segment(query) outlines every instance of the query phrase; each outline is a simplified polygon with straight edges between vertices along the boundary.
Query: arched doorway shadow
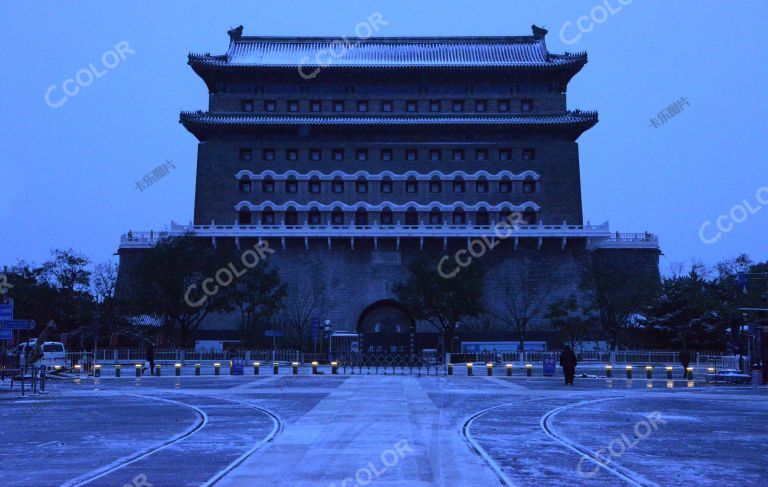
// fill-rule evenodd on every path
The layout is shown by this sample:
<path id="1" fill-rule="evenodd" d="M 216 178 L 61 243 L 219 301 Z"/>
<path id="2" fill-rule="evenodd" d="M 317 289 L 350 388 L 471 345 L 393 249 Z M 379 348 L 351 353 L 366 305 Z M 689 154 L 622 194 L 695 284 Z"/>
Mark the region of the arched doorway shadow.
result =
<path id="1" fill-rule="evenodd" d="M 414 338 L 416 327 L 415 322 L 404 307 L 396 301 L 387 299 L 378 301 L 366 307 L 360 315 L 357 325 L 357 331 L 360 336 L 360 350 L 365 352 L 378 353 L 413 353 Z"/>

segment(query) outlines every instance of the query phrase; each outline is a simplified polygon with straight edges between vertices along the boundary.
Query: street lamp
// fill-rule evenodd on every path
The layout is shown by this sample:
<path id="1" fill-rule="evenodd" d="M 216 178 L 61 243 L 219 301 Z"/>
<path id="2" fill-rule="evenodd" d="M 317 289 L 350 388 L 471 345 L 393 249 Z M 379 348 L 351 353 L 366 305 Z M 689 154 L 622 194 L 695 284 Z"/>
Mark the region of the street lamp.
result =
<path id="1" fill-rule="evenodd" d="M 327 352 L 328 360 L 331 360 L 331 341 L 332 337 L 331 322 L 329 319 L 325 319 L 323 323 L 324 325 L 323 329 L 326 334 L 327 332 L 329 343 Z"/>

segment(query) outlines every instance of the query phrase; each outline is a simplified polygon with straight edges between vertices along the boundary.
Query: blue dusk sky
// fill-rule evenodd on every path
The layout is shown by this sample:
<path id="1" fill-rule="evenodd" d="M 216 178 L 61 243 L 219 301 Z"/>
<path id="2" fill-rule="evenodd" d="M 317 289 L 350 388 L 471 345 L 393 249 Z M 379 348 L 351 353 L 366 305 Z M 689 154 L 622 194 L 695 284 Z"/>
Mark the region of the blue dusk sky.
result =
<path id="1" fill-rule="evenodd" d="M 278 0 L 266 1 L 87 2 L 83 1 L 1 2 L 4 74 L 0 79 L 3 107 L 0 161 L 0 265 L 22 260 L 42 262 L 53 248 L 76 248 L 96 262 L 114 259 L 120 235 L 130 230 L 161 229 L 172 221 L 189 223 L 193 213 L 197 140 L 178 123 L 179 111 L 207 108 L 207 88 L 186 63 L 188 52 L 223 54 L 228 46 L 227 29 L 243 23 L 245 35 L 302 35 L 355 36 L 355 26 L 378 11 L 386 23 L 377 36 L 529 35 L 531 23 L 548 27 L 547 46 L 552 53 L 588 51 L 590 63 L 570 82 L 568 108 L 599 111 L 601 123 L 579 138 L 584 215 L 592 223 L 610 222 L 612 231 L 657 233 L 664 253 L 660 269 L 667 271 L 671 263 L 698 260 L 710 264 L 745 252 L 757 260 L 768 260 L 767 79 L 768 2 L 707 0 L 670 2 L 634 0 L 492 1 L 448 0 L 366 1 Z M 64 101 L 62 83 L 93 63 L 100 77 Z M 136 190 L 136 182 L 167 160 L 176 168 L 145 191 Z M 122 43 L 124 57 L 111 69 L 103 69 L 103 55 Z M 662 124 L 659 114 L 682 99 L 681 111 Z"/>

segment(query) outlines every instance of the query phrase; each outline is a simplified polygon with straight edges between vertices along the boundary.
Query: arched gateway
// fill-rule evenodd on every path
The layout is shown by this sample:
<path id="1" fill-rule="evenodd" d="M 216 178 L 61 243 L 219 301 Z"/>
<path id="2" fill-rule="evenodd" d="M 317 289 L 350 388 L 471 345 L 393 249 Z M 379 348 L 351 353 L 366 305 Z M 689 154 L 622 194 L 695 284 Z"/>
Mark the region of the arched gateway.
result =
<path id="1" fill-rule="evenodd" d="M 358 320 L 357 329 L 360 339 L 360 350 L 366 352 L 397 353 L 413 353 L 414 349 L 415 323 L 404 308 L 395 300 L 382 300 L 369 305 L 361 314 Z"/>

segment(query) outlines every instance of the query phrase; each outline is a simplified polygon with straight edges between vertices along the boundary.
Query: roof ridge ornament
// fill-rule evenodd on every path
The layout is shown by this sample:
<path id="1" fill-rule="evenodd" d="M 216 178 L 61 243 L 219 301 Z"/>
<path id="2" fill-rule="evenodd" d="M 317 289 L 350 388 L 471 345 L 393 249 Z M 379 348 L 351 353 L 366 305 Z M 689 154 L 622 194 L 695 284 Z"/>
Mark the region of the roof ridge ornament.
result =
<path id="1" fill-rule="evenodd" d="M 538 26 L 534 24 L 530 27 L 532 28 L 533 37 L 536 39 L 544 39 L 547 34 L 548 34 L 548 30 L 542 27 Z"/>
<path id="2" fill-rule="evenodd" d="M 238 27 L 234 28 L 232 28 L 227 32 L 230 38 L 230 44 L 234 42 L 237 42 L 241 40 L 243 31 L 243 25 L 239 25 Z"/>

